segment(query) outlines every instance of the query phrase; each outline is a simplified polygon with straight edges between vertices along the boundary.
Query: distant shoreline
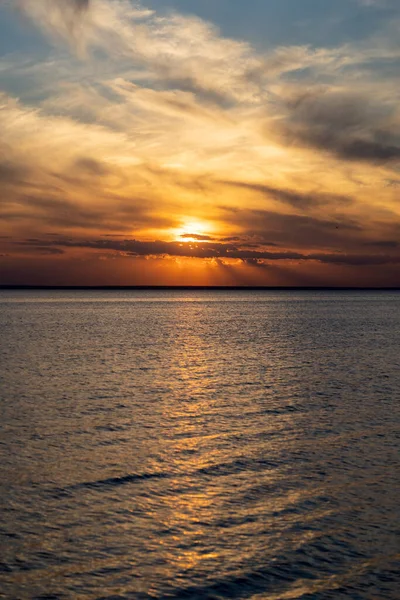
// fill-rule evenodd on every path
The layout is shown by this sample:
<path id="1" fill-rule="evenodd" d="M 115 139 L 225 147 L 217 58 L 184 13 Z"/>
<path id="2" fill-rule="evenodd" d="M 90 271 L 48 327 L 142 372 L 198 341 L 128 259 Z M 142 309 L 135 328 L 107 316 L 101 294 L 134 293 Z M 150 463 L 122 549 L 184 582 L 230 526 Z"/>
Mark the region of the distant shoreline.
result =
<path id="1" fill-rule="evenodd" d="M 395 291 L 400 291 L 400 287 L 374 287 L 326 286 L 152 286 L 148 285 L 138 286 L 55 286 L 33 285 L 0 285 L 0 291 L 27 291 L 31 290 L 46 291 L 266 291 L 291 291 L 295 292 L 302 291 L 372 291 L 380 292 Z"/>

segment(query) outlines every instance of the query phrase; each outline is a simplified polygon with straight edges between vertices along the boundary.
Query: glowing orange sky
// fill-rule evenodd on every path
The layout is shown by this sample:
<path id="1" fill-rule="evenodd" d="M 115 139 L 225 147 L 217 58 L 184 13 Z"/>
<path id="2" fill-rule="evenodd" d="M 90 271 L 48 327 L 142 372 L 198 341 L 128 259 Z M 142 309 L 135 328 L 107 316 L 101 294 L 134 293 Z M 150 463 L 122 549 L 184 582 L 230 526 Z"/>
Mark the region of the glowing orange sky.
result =
<path id="1" fill-rule="evenodd" d="M 284 45 L 257 49 L 244 39 L 228 38 L 203 18 L 177 13 L 159 14 L 143 5 L 121 0 L 66 1 L 18 0 L 19 14 L 12 13 L 16 23 L 23 16 L 26 29 L 37 27 L 48 41 L 47 55 L 6 54 L 0 58 L 0 77 L 4 77 L 4 91 L 0 96 L 0 256 L 1 283 L 73 285 L 162 284 L 243 285 L 400 285 L 400 126 L 398 72 L 399 51 L 394 42 L 393 17 L 368 39 L 328 46 Z"/>

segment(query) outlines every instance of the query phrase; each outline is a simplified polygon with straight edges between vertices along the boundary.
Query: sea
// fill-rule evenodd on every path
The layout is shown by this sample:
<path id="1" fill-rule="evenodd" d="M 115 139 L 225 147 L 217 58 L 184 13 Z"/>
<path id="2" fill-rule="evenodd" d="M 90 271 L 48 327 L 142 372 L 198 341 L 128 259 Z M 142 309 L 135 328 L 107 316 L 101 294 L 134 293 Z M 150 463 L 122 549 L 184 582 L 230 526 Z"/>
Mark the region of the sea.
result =
<path id="1" fill-rule="evenodd" d="M 400 291 L 252 290 L 41 290 L 0 291 L 0 598 L 20 600 L 266 599 L 271 600 L 400 600 Z"/>

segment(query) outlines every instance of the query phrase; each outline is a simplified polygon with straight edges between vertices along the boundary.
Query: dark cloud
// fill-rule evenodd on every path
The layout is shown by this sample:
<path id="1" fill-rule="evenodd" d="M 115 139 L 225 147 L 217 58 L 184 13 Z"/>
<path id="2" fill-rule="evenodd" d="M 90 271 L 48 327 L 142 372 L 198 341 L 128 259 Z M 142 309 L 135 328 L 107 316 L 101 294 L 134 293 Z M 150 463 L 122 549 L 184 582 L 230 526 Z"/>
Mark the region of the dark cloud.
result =
<path id="1" fill-rule="evenodd" d="M 48 255 L 60 255 L 64 254 L 64 250 L 55 247 L 37 246 L 32 248 L 37 252 L 41 254 Z"/>
<path id="2" fill-rule="evenodd" d="M 221 242 L 238 242 L 242 241 L 243 238 L 242 238 L 238 236 L 228 236 L 230 237 L 225 237 L 220 239 Z M 269 244 L 272 245 L 276 245 L 274 244 Z"/>
<path id="3" fill-rule="evenodd" d="M 219 242 L 182 242 L 148 241 L 108 239 L 98 240 L 66 240 L 62 242 L 55 240 L 42 240 L 40 245 L 48 247 L 81 247 L 127 253 L 133 256 L 170 256 L 200 258 L 228 258 L 245 260 L 251 258 L 276 260 L 301 259 L 302 255 L 295 252 L 279 252 L 257 251 L 231 244 L 223 244 Z M 35 239 L 28 239 L 21 243 L 28 246 L 32 244 L 37 245 L 39 240 Z"/>
<path id="4" fill-rule="evenodd" d="M 70 7 L 75 11 L 78 13 L 82 13 L 88 10 L 90 6 L 91 2 L 91 0 L 56 0 L 58 4 L 62 7 L 64 6 L 66 7 Z M 53 3 L 55 1 L 53 0 L 49 0 Z"/>
<path id="5" fill-rule="evenodd" d="M 203 235 L 191 233 L 187 233 L 180 236 L 183 239 L 194 239 L 200 241 L 215 241 L 215 238 L 212 237 L 207 235 Z"/>
<path id="6" fill-rule="evenodd" d="M 372 266 L 392 264 L 400 264 L 400 256 L 380 254 L 376 255 L 350 254 L 329 254 L 315 253 L 307 256 L 308 260 L 315 260 L 321 263 L 354 266 Z"/>
<path id="7" fill-rule="evenodd" d="M 281 245 L 266 239 L 264 235 L 244 235 L 242 236 L 235 236 L 221 237 L 217 240 L 223 243 L 232 242 L 236 242 L 243 246 L 245 246 L 248 248 L 257 248 L 261 246 L 275 247 L 279 247 Z"/>
<path id="8" fill-rule="evenodd" d="M 99 176 L 105 175 L 109 173 L 108 167 L 103 163 L 99 161 L 92 158 L 86 157 L 82 157 L 75 161 L 73 166 L 74 168 L 87 173 L 90 175 Z"/>
<path id="9" fill-rule="evenodd" d="M 396 241 L 390 240 L 379 240 L 377 241 L 367 242 L 366 241 L 365 246 L 373 247 L 387 249 L 394 249 L 400 247 L 400 243 Z"/>
<path id="10" fill-rule="evenodd" d="M 0 185 L 15 184 L 23 184 L 25 180 L 29 173 L 29 169 L 7 160 L 0 160 Z"/>
<path id="11" fill-rule="evenodd" d="M 33 230 L 39 222 L 46 227 L 58 230 L 73 228 L 127 233 L 142 228 L 174 228 L 180 225 L 179 219 L 166 214 L 160 216 L 159 209 L 160 200 L 151 196 L 154 192 L 146 169 L 138 170 L 135 183 L 145 191 L 143 196 L 128 195 L 130 180 L 114 165 L 83 155 L 70 162 L 63 170 L 54 171 L 34 166 L 21 164 L 12 157 L 6 158 L 6 150 L 0 146 L 0 221 L 9 222 L 31 222 Z M 109 186 L 105 186 L 102 178 L 107 175 L 111 175 Z"/>
<path id="12" fill-rule="evenodd" d="M 124 234 L 116 234 L 112 233 L 114 234 L 102 234 L 102 237 L 111 238 L 126 238 L 126 233 Z"/>
<path id="13" fill-rule="evenodd" d="M 320 205 L 324 206 L 332 204 L 339 205 L 343 205 L 352 203 L 352 199 L 346 196 L 334 194 L 330 194 L 315 192 L 303 193 L 305 192 L 297 192 L 292 190 L 279 188 L 265 184 L 260 184 L 248 182 L 238 181 L 221 180 L 217 182 L 238 188 L 255 192 L 297 208 L 306 209 L 311 207 Z"/>
<path id="14" fill-rule="evenodd" d="M 248 265 L 251 266 L 259 268 L 266 268 L 269 266 L 268 263 L 256 258 L 251 258 L 247 259 L 244 259 L 243 262 Z"/>
<path id="15" fill-rule="evenodd" d="M 90 0 L 72 0 L 73 4 L 76 6 L 77 10 L 84 10 L 88 9 L 90 4 Z"/>
<path id="16" fill-rule="evenodd" d="M 345 142 L 338 142 L 336 152 L 345 158 L 352 160 L 361 160 L 375 162 L 385 162 L 400 159 L 400 144 L 396 145 L 383 142 L 358 139 L 356 140 Z M 386 137 L 385 134 L 381 137 Z"/>
<path id="17" fill-rule="evenodd" d="M 51 176 L 64 183 L 72 185 L 76 187 L 82 186 L 94 188 L 103 183 L 98 179 L 107 175 L 119 176 L 121 183 L 122 181 L 121 173 L 117 169 L 113 169 L 108 165 L 101 161 L 96 160 L 90 157 L 80 157 L 74 161 L 69 167 L 63 171 L 58 171 L 50 172 Z"/>
<path id="18" fill-rule="evenodd" d="M 171 218 L 153 214 L 148 206 L 149 202 L 144 199 L 137 198 L 127 199 L 113 199 L 98 205 L 80 203 L 62 198 L 41 196 L 26 194 L 21 194 L 11 202 L 5 203 L 0 211 L 0 220 L 7 221 L 29 220 L 33 222 L 43 222 L 53 227 L 70 228 L 82 228 L 90 230 L 102 228 L 109 231 L 131 231 L 145 226 L 160 227 L 178 227 L 178 222 Z"/>
<path id="19" fill-rule="evenodd" d="M 387 179 L 385 182 L 385 186 L 387 187 L 391 187 L 395 188 L 400 187 L 400 179 Z"/>
<path id="20" fill-rule="evenodd" d="M 244 235 L 251 236 L 255 239 L 268 245 L 272 243 L 282 246 L 310 248 L 328 248 L 344 250 L 358 246 L 363 235 L 363 228 L 356 222 L 346 217 L 337 216 L 331 219 L 325 219 L 307 215 L 287 214 L 265 210 L 233 210 L 226 206 L 224 220 L 244 230 Z"/>
<path id="21" fill-rule="evenodd" d="M 312 253 L 308 254 L 288 251 L 273 252 L 262 250 L 257 251 L 229 244 L 213 243 L 204 242 L 200 243 L 188 243 L 157 241 L 115 240 L 106 240 L 65 240 L 64 242 L 47 240 L 41 242 L 41 248 L 51 248 L 55 247 L 72 248 L 77 247 L 105 251 L 113 251 L 136 257 L 162 257 L 166 256 L 209 259 L 214 258 L 219 260 L 228 259 L 239 259 L 254 266 L 262 266 L 269 261 L 315 261 L 325 264 L 330 264 L 354 266 L 370 266 L 400 264 L 400 255 L 389 255 L 381 254 L 377 255 L 365 254 L 331 253 Z M 26 246 L 37 245 L 38 239 L 18 243 Z"/>
<path id="22" fill-rule="evenodd" d="M 206 104 L 215 105 L 226 108 L 232 105 L 233 101 L 231 93 L 222 89 L 216 89 L 211 85 L 208 86 L 197 77 L 195 75 L 185 74 L 178 70 L 177 67 L 166 62 L 163 63 L 158 60 L 153 65 L 153 67 L 160 77 L 160 81 L 164 83 L 164 89 L 178 89 L 181 91 L 188 92 L 200 99 Z M 187 105 L 178 107 L 183 111 L 193 113 L 193 111 L 198 112 L 198 109 Z"/>
<path id="23" fill-rule="evenodd" d="M 379 106 L 375 106 L 363 96 L 353 94 L 328 91 L 319 89 L 302 94 L 288 101 L 286 118 L 279 124 L 280 133 L 284 135 L 288 143 L 298 143 L 330 152 L 346 160 L 364 161 L 374 163 L 383 163 L 400 160 L 400 132 L 393 130 L 392 118 L 396 109 Z"/>

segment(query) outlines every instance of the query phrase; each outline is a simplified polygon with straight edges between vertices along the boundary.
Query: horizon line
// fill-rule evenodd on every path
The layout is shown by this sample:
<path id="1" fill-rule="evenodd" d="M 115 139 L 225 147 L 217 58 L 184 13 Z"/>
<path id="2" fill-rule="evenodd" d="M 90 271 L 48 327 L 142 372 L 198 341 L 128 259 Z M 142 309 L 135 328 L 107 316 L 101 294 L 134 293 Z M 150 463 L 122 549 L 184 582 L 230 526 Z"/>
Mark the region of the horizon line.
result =
<path id="1" fill-rule="evenodd" d="M 40 285 L 18 284 L 5 284 L 0 286 L 0 291 L 17 290 L 69 291 L 130 291 L 193 291 L 400 291 L 400 286 L 213 286 L 191 285 L 134 285 L 130 286 L 124 285 L 94 285 L 90 286 L 80 285 Z"/>

